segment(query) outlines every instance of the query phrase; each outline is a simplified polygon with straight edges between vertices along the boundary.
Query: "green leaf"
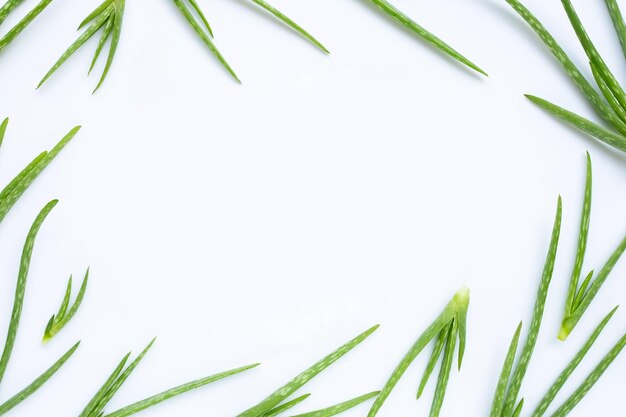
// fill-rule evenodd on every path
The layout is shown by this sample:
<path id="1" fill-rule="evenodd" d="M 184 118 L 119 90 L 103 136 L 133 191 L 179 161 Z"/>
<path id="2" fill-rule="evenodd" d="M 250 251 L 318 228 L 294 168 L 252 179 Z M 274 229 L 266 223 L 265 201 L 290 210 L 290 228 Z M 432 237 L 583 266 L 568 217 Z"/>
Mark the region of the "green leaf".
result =
<path id="1" fill-rule="evenodd" d="M 308 398 L 312 394 L 305 394 L 300 396 L 273 409 L 263 414 L 263 417 L 273 417 L 282 413 L 294 407 L 302 402 Z"/>
<path id="2" fill-rule="evenodd" d="M 542 275 L 540 285 L 538 291 L 528 335 L 521 351 L 521 355 L 513 373 L 503 405 L 502 416 L 508 416 L 512 414 L 516 405 L 519 392 L 530 362 L 537 340 L 543 317 L 547 295 L 552 278 L 560 234 L 562 214 L 562 204 L 561 197 L 558 198 L 557 210 L 552 233 L 551 240 Z"/>
<path id="3" fill-rule="evenodd" d="M 108 17 L 111 11 L 113 0 L 106 0 L 102 3 L 85 18 L 79 25 L 78 30 L 82 29 L 85 26 L 92 21 L 97 17 Z"/>
<path id="4" fill-rule="evenodd" d="M 564 417 L 582 400 L 603 374 L 610 365 L 618 356 L 626 345 L 626 333 L 614 346 L 574 392 L 551 417 Z"/>
<path id="5" fill-rule="evenodd" d="M 375 391 L 355 398 L 345 402 L 323 409 L 294 416 L 295 417 L 329 417 L 334 416 L 357 406 L 368 400 L 369 400 L 379 395 L 379 391 Z"/>
<path id="6" fill-rule="evenodd" d="M 181 0 L 173 0 L 176 5 L 193 29 L 210 51 L 237 82 L 241 82 L 233 70 L 227 62 L 221 53 L 217 48 L 209 36 L 196 21 L 192 13 Z"/>
<path id="7" fill-rule="evenodd" d="M 203 12 L 195 0 L 188 0 L 189 3 L 200 18 L 205 27 L 205 28 L 211 37 L 214 37 L 212 29 L 208 21 Z"/>
<path id="8" fill-rule="evenodd" d="M 259 403 L 238 415 L 238 417 L 260 417 L 277 406 L 316 376 L 358 345 L 372 334 L 380 326 L 376 325 L 362 333 L 322 359 L 298 375 L 290 381 L 275 391 Z"/>
<path id="9" fill-rule="evenodd" d="M 11 398 L 0 406 L 0 415 L 3 415 L 18 405 L 35 392 L 49 380 L 69 359 L 74 353 L 81 343 L 78 342 L 68 351 L 47 370 L 25 388 Z"/>
<path id="10" fill-rule="evenodd" d="M 68 312 L 68 308 L 71 294 L 72 284 L 72 276 L 68 281 L 68 283 L 64 298 L 57 314 L 52 317 L 45 330 L 43 341 L 45 343 L 55 336 L 74 316 L 78 310 L 83 300 L 87 287 L 89 276 L 89 268 L 87 270 L 77 296 L 74 302 Z"/>
<path id="11" fill-rule="evenodd" d="M 328 54 L 330 53 L 326 47 L 303 28 L 300 26 L 287 16 L 269 4 L 264 0 L 252 0 L 252 1 L 284 23 L 310 42 L 325 53 Z"/>
<path id="12" fill-rule="evenodd" d="M 419 399 L 422 395 L 426 385 L 443 351 L 444 346 L 446 341 L 446 337 L 452 324 L 448 324 L 448 326 L 441 330 L 439 333 L 436 341 L 430 358 L 421 381 L 418 390 L 416 399 Z"/>
<path id="13" fill-rule="evenodd" d="M 113 21 L 113 25 L 110 48 L 105 67 L 99 82 L 93 92 L 95 93 L 100 87 L 104 81 L 111 67 L 120 40 L 125 4 L 125 0 L 113 0 L 114 9 L 111 18 Z"/>
<path id="14" fill-rule="evenodd" d="M 522 322 L 520 322 L 510 343 L 507 353 L 499 378 L 491 408 L 490 417 L 499 417 L 502 415 L 502 411 L 504 404 L 504 399 L 515 359 L 519 342 L 520 335 L 522 327 Z"/>
<path id="15" fill-rule="evenodd" d="M 594 272 L 592 269 L 586 277 L 581 285 L 575 300 L 574 301 L 574 310 L 578 309 L 579 306 L 587 292 L 588 287 L 594 274 Z"/>
<path id="16" fill-rule="evenodd" d="M 58 202 L 57 200 L 53 200 L 46 205 L 39 213 L 31 227 L 25 242 L 20 263 L 12 313 L 2 356 L 0 358 L 0 383 L 3 378 L 12 353 L 21 317 L 28 274 L 35 241 L 38 233 L 45 219 Z"/>
<path id="17" fill-rule="evenodd" d="M 60 57 L 38 84 L 37 88 L 39 88 L 47 81 L 50 76 L 56 72 L 61 65 L 62 65 L 88 40 L 105 24 L 110 15 L 113 11 L 114 7 L 112 4 L 107 6 L 107 8 L 94 19 L 93 22 L 79 37 Z"/>
<path id="18" fill-rule="evenodd" d="M 610 89 L 594 64 L 590 62 L 590 67 L 592 71 L 592 74 L 602 94 L 605 98 L 609 104 L 611 108 L 615 113 L 622 121 L 626 121 L 626 110 L 623 109 L 620 104 L 616 99 L 613 93 Z"/>
<path id="19" fill-rule="evenodd" d="M 550 405 L 565 383 L 581 362 L 595 342 L 618 308 L 616 307 L 604 318 L 596 328 L 583 346 L 558 377 L 540 401 L 532 415 L 532 417 L 542 417 L 545 413 Z"/>
<path id="20" fill-rule="evenodd" d="M 0 40 L 0 52 L 7 46 L 25 30 L 28 25 L 42 12 L 43 12 L 52 1 L 53 0 L 43 0 L 39 3 L 22 19 L 8 32 Z M 0 24 L 3 19 L 0 17 Z"/>
<path id="21" fill-rule="evenodd" d="M 578 307 L 571 315 L 564 318 L 563 320 L 561 332 L 567 336 L 574 329 L 608 277 L 610 273 L 623 254 L 626 249 L 626 235 L 611 255 L 596 277 L 591 283 L 589 288 L 583 297 Z"/>
<path id="22" fill-rule="evenodd" d="M 181 385 L 145 399 L 106 415 L 106 417 L 127 417 L 157 404 L 194 389 L 196 389 L 211 383 L 251 369 L 259 365 L 260 364 L 253 364 L 223 372 L 200 379 Z"/>
<path id="23" fill-rule="evenodd" d="M 107 20 L 100 38 L 89 68 L 88 74 L 90 74 L 94 67 L 106 43 L 106 42 L 110 35 L 114 25 L 115 16 L 110 16 Z"/>
<path id="24" fill-rule="evenodd" d="M 4 5 L 0 8 L 0 25 L 3 23 L 6 18 L 17 6 L 21 4 L 24 0 L 7 0 Z"/>
<path id="25" fill-rule="evenodd" d="M 619 39 L 621 46 L 625 56 L 626 56 L 626 25 L 622 14 L 616 0 L 605 0 L 610 15 L 615 29 Z"/>
<path id="26" fill-rule="evenodd" d="M 1 147 L 3 142 L 6 131 L 8 125 L 9 119 L 7 118 L 6 117 L 0 125 L 0 147 Z"/>
<path id="27" fill-rule="evenodd" d="M 79 416 L 80 417 L 90 417 L 93 413 L 94 410 L 103 398 L 107 393 L 110 388 L 115 382 L 121 373 L 123 369 L 131 354 L 129 351 L 122 359 L 114 370 L 110 375 L 105 382 L 88 403 Z"/>
<path id="28" fill-rule="evenodd" d="M 591 85 L 553 37 L 533 14 L 517 0 L 506 0 L 513 8 L 531 27 L 561 64 L 565 71 L 575 84 L 582 92 L 600 116 L 622 133 L 626 133 L 626 123 L 622 122 Z"/>
<path id="29" fill-rule="evenodd" d="M 570 0 L 562 0 L 562 3 L 572 25 L 587 56 L 603 79 L 623 109 L 626 109 L 626 95 L 616 79 L 600 55 L 595 46 L 586 32 Z"/>
<path id="30" fill-rule="evenodd" d="M 549 113 L 561 120 L 593 136 L 607 144 L 620 150 L 626 152 L 626 136 L 616 133 L 605 128 L 561 107 L 535 96 L 529 95 L 525 95 L 529 100 Z"/>
<path id="31" fill-rule="evenodd" d="M 469 300 L 469 290 L 464 286 L 452 299 L 437 318 L 433 322 L 418 338 L 394 370 L 381 391 L 368 413 L 368 417 L 372 417 L 376 416 L 382 406 L 396 385 L 409 367 L 425 347 L 429 343 L 453 320 L 464 314 L 463 311 L 467 311 Z"/>
<path id="32" fill-rule="evenodd" d="M 430 411 L 430 417 L 439 417 L 445 396 L 453 361 L 454 361 L 454 356 L 456 345 L 457 328 L 456 321 L 453 320 L 448 330 L 446 345 L 437 384 Z"/>
<path id="33" fill-rule="evenodd" d="M 579 286 L 579 282 L 585 255 L 587 244 L 589 229 L 592 195 L 592 169 L 591 158 L 587 151 L 587 159 L 586 180 L 580 226 L 577 251 L 567 296 L 565 311 L 565 317 L 569 316 L 574 309 L 574 303 Z"/>
<path id="34" fill-rule="evenodd" d="M 30 186 L 39 175 L 56 157 L 72 139 L 80 129 L 80 126 L 77 126 L 64 136 L 54 148 L 49 152 L 45 152 L 41 154 L 34 160 L 19 174 L 15 178 L 0 194 L 0 223 L 17 201 Z"/>
<path id="35" fill-rule="evenodd" d="M 454 49 L 442 40 L 422 27 L 386 0 L 369 0 L 388 15 L 406 27 L 412 32 L 445 54 L 460 62 L 470 68 L 486 76 L 488 74 L 475 64 Z"/>

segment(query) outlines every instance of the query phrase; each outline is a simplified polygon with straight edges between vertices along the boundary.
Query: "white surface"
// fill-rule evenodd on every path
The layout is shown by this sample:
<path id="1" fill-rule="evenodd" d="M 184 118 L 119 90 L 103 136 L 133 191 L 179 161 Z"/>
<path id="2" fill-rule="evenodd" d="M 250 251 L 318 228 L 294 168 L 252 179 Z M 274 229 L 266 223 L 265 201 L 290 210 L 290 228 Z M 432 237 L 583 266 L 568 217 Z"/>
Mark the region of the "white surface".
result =
<path id="1" fill-rule="evenodd" d="M 0 238 L 2 284 L 0 334 L 6 332 L 22 240 L 39 207 L 54 197 L 62 200 L 42 229 L 34 254 L 22 324 L 13 357 L 0 393 L 4 399 L 33 378 L 77 339 L 84 341 L 78 353 L 51 383 L 11 414 L 16 417 L 76 415 L 128 348 L 137 352 L 156 334 L 157 345 L 109 406 L 110 411 L 177 383 L 258 360 L 264 365 L 246 374 L 197 391 L 143 413 L 152 416 L 231 416 L 257 402 L 279 385 L 370 325 L 382 323 L 379 332 L 301 391 L 315 393 L 297 412 L 323 407 L 378 388 L 413 341 L 463 283 L 472 288 L 468 348 L 463 372 L 452 376 L 443 416 L 486 415 L 506 347 L 519 319 L 528 321 L 547 246 L 558 192 L 564 197 L 564 220 L 560 250 L 540 341 L 523 392 L 530 409 L 603 315 L 624 299 L 626 262 L 620 263 L 567 345 L 555 341 L 575 249 L 584 177 L 584 151 L 591 151 L 595 167 L 594 201 L 587 270 L 602 263 L 626 231 L 626 157 L 556 122 L 526 101 L 521 93 L 531 92 L 593 117 L 593 113 L 531 30 L 502 1 L 450 0 L 439 2 L 395 0 L 395 4 L 489 72 L 485 80 L 450 62 L 360 0 L 274 1 L 275 5 L 306 27 L 333 52 L 329 58 L 242 1 L 201 1 L 213 25 L 218 44 L 245 84 L 237 86 L 211 57 L 169 1 L 129 0 L 120 48 L 107 81 L 97 95 L 90 95 L 98 76 L 85 77 L 94 43 L 79 51 L 39 92 L 34 85 L 76 35 L 75 26 L 98 2 L 56 2 L 2 55 L 0 113 L 12 118 L 0 156 L 0 178 L 4 184 L 39 151 L 50 146 L 76 123 L 85 126 L 75 140 L 33 186 L 2 224 Z M 74 321 L 46 348 L 38 344 L 45 324 L 60 302 L 68 274 L 80 277 L 89 264 L 93 275 L 84 305 Z M 626 357 L 619 358 L 572 416 L 615 415 L 623 391 Z M 624 61 L 603 4 L 575 2 L 604 55 L 618 75 L 624 72 Z M 413 398 L 427 355 L 421 356 L 390 397 L 379 416 L 427 415 L 432 387 L 420 403 Z M 586 62 L 558 1 L 526 1 L 581 65 Z M 564 399 L 624 330 L 626 319 L 620 311 L 557 402 Z M 33 4 L 31 0 L 5 24 L 9 27 Z M 367 405 L 344 415 L 364 416 Z"/>

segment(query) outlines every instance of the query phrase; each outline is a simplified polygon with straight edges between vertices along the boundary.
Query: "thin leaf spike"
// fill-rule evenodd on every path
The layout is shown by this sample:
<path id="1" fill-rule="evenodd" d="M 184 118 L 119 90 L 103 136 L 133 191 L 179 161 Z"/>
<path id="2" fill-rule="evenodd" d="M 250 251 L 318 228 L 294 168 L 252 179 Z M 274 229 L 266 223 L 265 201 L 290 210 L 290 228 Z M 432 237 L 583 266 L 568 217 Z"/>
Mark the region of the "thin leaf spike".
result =
<path id="1" fill-rule="evenodd" d="M 49 368 L 31 383 L 4 403 L 0 405 L 0 415 L 3 415 L 14 408 L 35 392 L 49 380 L 70 358 L 75 352 L 81 343 L 78 342 L 70 349 Z"/>
<path id="2" fill-rule="evenodd" d="M 582 361 L 601 333 L 613 316 L 617 309 L 616 306 L 599 324 L 579 351 L 557 378 L 555 381 L 538 404 L 531 417 L 542 417 L 545 413 L 558 393 L 575 370 Z"/>
<path id="3" fill-rule="evenodd" d="M 107 20 L 103 30 L 97 46 L 88 71 L 88 75 L 90 74 L 94 67 L 112 31 L 114 24 L 114 20 L 115 20 L 114 16 L 110 16 Z"/>
<path id="4" fill-rule="evenodd" d="M 48 6 L 53 0 L 42 0 L 25 16 L 11 29 L 0 39 L 0 52 L 5 48 L 25 30 Z"/>
<path id="5" fill-rule="evenodd" d="M 581 401 L 600 378 L 611 364 L 619 355 L 626 345 L 626 333 L 619 340 L 600 362 L 585 379 L 583 382 L 574 392 L 552 415 L 552 417 L 565 417 Z"/>
<path id="6" fill-rule="evenodd" d="M 439 417 L 443 404 L 453 362 L 456 347 L 457 331 L 456 319 L 454 319 L 449 327 L 447 336 L 446 345 L 437 384 L 430 411 L 430 417 Z"/>
<path id="7" fill-rule="evenodd" d="M 469 305 L 469 289 L 462 287 L 435 320 L 431 324 L 417 339 L 393 371 L 368 413 L 368 417 L 375 417 L 388 397 L 406 371 L 416 358 L 429 343 L 445 328 L 454 320 L 464 320 L 463 318 L 467 313 L 467 309 Z"/>
<path id="8" fill-rule="evenodd" d="M 121 31 L 124 14 L 125 4 L 125 0 L 113 0 L 113 14 L 111 17 L 113 20 L 113 25 L 111 37 L 111 42 L 109 52 L 105 66 L 99 82 L 93 92 L 94 93 L 98 90 L 104 81 L 109 71 L 115 56 L 121 35 Z"/>
<path id="9" fill-rule="evenodd" d="M 519 417 L 523 408 L 524 404 L 524 398 L 522 398 L 515 409 L 512 415 L 512 417 Z"/>
<path id="10" fill-rule="evenodd" d="M 6 131 L 8 125 L 9 119 L 7 118 L 6 117 L 0 125 L 0 147 L 1 147 L 3 142 Z"/>
<path id="11" fill-rule="evenodd" d="M 260 417 L 280 404 L 304 385 L 331 365 L 366 339 L 379 328 L 378 324 L 367 330 L 334 351 L 298 375 L 290 381 L 275 391 L 259 403 L 238 415 L 238 417 Z"/>
<path id="12" fill-rule="evenodd" d="M 626 152 L 626 137 L 622 134 L 614 132 L 576 114 L 539 97 L 527 94 L 526 97 L 532 102 L 555 117 L 581 130 L 611 146 L 620 150 Z"/>
<path id="13" fill-rule="evenodd" d="M 87 16 L 79 25 L 78 30 L 82 29 L 85 26 L 95 19 L 95 18 L 99 16 L 104 15 L 109 16 L 113 0 L 106 0 L 102 3 Z"/>
<path id="14" fill-rule="evenodd" d="M 623 52 L 626 58 L 626 25 L 622 14 L 616 0 L 605 0 L 606 4 L 621 45 Z"/>
<path id="15" fill-rule="evenodd" d="M 155 405 L 192 390 L 202 387 L 206 385 L 220 380 L 243 372 L 258 366 L 260 364 L 254 364 L 242 367 L 223 372 L 183 384 L 150 397 L 123 408 L 110 414 L 106 414 L 106 417 L 126 417 L 142 411 Z"/>
<path id="16" fill-rule="evenodd" d="M 517 399 L 519 392 L 533 353 L 541 326 L 547 296 L 550 284 L 552 279 L 560 234 L 562 214 L 562 201 L 559 195 L 557 206 L 557 210 L 554 222 L 551 239 L 538 291 L 528 335 L 522 348 L 521 355 L 511 378 L 508 390 L 503 404 L 502 415 L 507 416 L 512 414 L 517 403 Z"/>
<path id="17" fill-rule="evenodd" d="M 308 398 L 312 394 L 305 394 L 298 397 L 279 406 L 263 414 L 263 417 L 273 417 L 291 409 L 302 402 Z"/>
<path id="18" fill-rule="evenodd" d="M 374 4 L 380 8 L 384 12 L 407 28 L 415 34 L 442 52 L 470 68 L 486 76 L 488 76 L 486 72 L 454 49 L 442 40 L 422 27 L 386 0 L 369 0 Z"/>
<path id="19" fill-rule="evenodd" d="M 448 326 L 440 331 L 438 335 L 430 358 L 423 376 L 419 386 L 416 398 L 419 399 L 422 395 L 426 385 L 437 363 L 445 345 L 446 339 L 449 329 L 452 326 L 449 324 Z"/>
<path id="20" fill-rule="evenodd" d="M 204 13 L 195 0 L 187 0 L 203 23 L 205 27 L 205 28 L 211 37 L 214 37 L 214 35 L 211 27 Z"/>
<path id="21" fill-rule="evenodd" d="M 499 417 L 501 416 L 504 403 L 504 399 L 515 359 L 519 342 L 520 335 L 522 327 L 522 322 L 520 322 L 510 343 L 504 363 L 499 378 L 491 408 L 490 417 Z"/>
<path id="22" fill-rule="evenodd" d="M 12 353 L 21 317 L 24 300 L 26 286 L 34 244 L 39 231 L 43 223 L 58 201 L 54 200 L 46 205 L 40 212 L 32 225 L 28 234 L 24 245 L 20 263 L 12 313 L 3 352 L 0 358 L 0 383 L 3 378 Z"/>
<path id="23" fill-rule="evenodd" d="M 588 287 L 594 275 L 594 271 L 593 270 L 588 273 L 588 274 L 581 285 L 578 291 L 578 293 L 575 300 L 574 301 L 574 310 L 578 309 L 579 306 L 587 292 Z"/>
<path id="24" fill-rule="evenodd" d="M 331 417 L 353 408 L 379 395 L 380 391 L 374 391 L 339 404 L 323 409 L 294 416 L 295 417 Z"/>
<path id="25" fill-rule="evenodd" d="M 256 4 L 265 10 L 270 13 L 278 19 L 291 28 L 326 54 L 331 54 L 326 47 L 308 32 L 303 28 L 287 16 L 269 4 L 264 0 L 251 0 Z"/>
<path id="26" fill-rule="evenodd" d="M 57 314 L 52 316 L 44 332 L 43 343 L 47 342 L 55 336 L 58 332 L 62 330 L 67 323 L 72 319 L 78 310 L 83 300 L 89 280 L 89 268 L 87 270 L 77 296 L 71 307 L 69 305 L 72 287 L 72 277 L 69 278 L 67 288 L 61 305 Z"/>
<path id="27" fill-rule="evenodd" d="M 131 353 L 129 351 L 122 359 L 110 375 L 105 382 L 88 403 L 79 416 L 80 417 L 89 417 L 93 415 L 93 411 L 97 406 L 112 385 L 117 379 L 124 367 L 130 357 Z"/>

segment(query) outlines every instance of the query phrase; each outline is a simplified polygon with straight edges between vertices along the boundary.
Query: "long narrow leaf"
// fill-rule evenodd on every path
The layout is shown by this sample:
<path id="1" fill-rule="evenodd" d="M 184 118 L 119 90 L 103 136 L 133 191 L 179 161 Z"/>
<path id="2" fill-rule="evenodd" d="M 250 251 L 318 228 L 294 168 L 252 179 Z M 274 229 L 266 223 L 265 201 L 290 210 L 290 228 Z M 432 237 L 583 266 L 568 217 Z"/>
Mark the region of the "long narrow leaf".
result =
<path id="1" fill-rule="evenodd" d="M 294 407 L 302 402 L 308 398 L 312 394 L 305 394 L 298 397 L 279 406 L 263 414 L 263 417 L 273 417 L 278 415 Z"/>
<path id="2" fill-rule="evenodd" d="M 34 244 L 39 231 L 47 216 L 56 205 L 58 201 L 54 199 L 44 207 L 39 213 L 31 227 L 25 242 L 20 263 L 12 313 L 5 343 L 3 352 L 0 361 L 0 383 L 3 378 L 12 353 L 16 337 L 20 322 L 23 305 L 26 286 Z"/>
<path id="3" fill-rule="evenodd" d="M 176 5 L 193 29 L 210 51 L 237 82 L 241 82 L 234 71 L 217 48 L 209 36 L 203 31 L 201 26 L 197 23 L 193 15 L 181 0 L 173 0 Z"/>
<path id="4" fill-rule="evenodd" d="M 541 326 L 547 295 L 552 278 L 557 250 L 559 241 L 562 215 L 562 204 L 561 197 L 559 196 L 556 215 L 552 232 L 551 240 L 542 275 L 540 285 L 538 291 L 528 335 L 522 349 L 520 357 L 513 373 L 505 399 L 502 412 L 504 417 L 512 414 L 516 405 L 519 392 L 533 353 Z"/>
<path id="5" fill-rule="evenodd" d="M 7 0 L 0 9 L 0 25 L 3 23 L 6 18 L 17 6 L 21 4 L 24 0 Z"/>
<path id="6" fill-rule="evenodd" d="M 43 0 L 38 4 L 22 19 L 8 32 L 0 40 L 0 52 L 9 44 L 23 32 L 30 23 L 42 12 L 43 12 L 52 1 L 53 0 Z"/>
<path id="7" fill-rule="evenodd" d="M 89 417 L 102 399 L 106 394 L 110 388 L 115 382 L 123 370 L 125 365 L 130 357 L 131 353 L 129 351 L 122 359 L 110 375 L 105 382 L 88 403 L 83 410 L 79 416 L 80 417 Z"/>
<path id="8" fill-rule="evenodd" d="M 109 52 L 103 72 L 99 82 L 93 92 L 95 93 L 100 87 L 104 81 L 109 71 L 115 56 L 121 35 L 121 31 L 125 6 L 125 0 L 113 0 L 114 10 L 112 18 L 113 18 L 113 25 Z"/>
<path id="9" fill-rule="evenodd" d="M 525 95 L 529 100 L 549 113 L 561 120 L 591 135 L 607 144 L 620 150 L 626 152 L 626 136 L 611 131 L 593 122 L 548 101 L 532 95 Z"/>
<path id="10" fill-rule="evenodd" d="M 553 417 L 565 417 L 586 395 L 604 373 L 609 366 L 618 356 L 626 345 L 626 335 L 624 335 L 605 356 L 601 361 L 574 392 L 552 416 Z"/>
<path id="11" fill-rule="evenodd" d="M 597 68 L 597 66 L 590 62 L 590 67 L 595 81 L 606 100 L 615 113 L 621 120 L 626 122 L 626 110 L 622 108 L 620 104 L 615 97 L 615 96 L 605 81 Z"/>
<path id="12" fill-rule="evenodd" d="M 105 417 L 127 417 L 162 402 L 184 393 L 201 387 L 211 383 L 251 369 L 259 365 L 260 364 L 253 364 L 213 375 L 184 384 L 168 390 L 135 403 L 112 413 L 106 415 Z"/>
<path id="13" fill-rule="evenodd" d="M 195 0 L 188 0 L 189 3 L 200 18 L 205 27 L 205 28 L 211 37 L 214 37 L 213 32 L 208 20 L 202 10 L 199 6 Z"/>
<path id="14" fill-rule="evenodd" d="M 22 390 L 0 406 L 0 415 L 3 415 L 18 405 L 35 392 L 51 378 L 69 359 L 74 353 L 81 343 L 78 342 L 48 369 L 30 384 Z"/>
<path id="15" fill-rule="evenodd" d="M 294 416 L 295 417 L 329 417 L 334 416 L 357 406 L 368 400 L 369 400 L 379 395 L 379 391 L 375 391 L 336 405 L 323 409 Z"/>
<path id="16" fill-rule="evenodd" d="M 430 411 L 430 417 L 439 417 L 443 404 L 451 370 L 454 359 L 454 355 L 456 347 L 456 340 L 457 326 L 453 320 L 453 323 L 449 326 L 445 350 L 437 383 Z"/>
<path id="17" fill-rule="evenodd" d="M 312 366 L 275 391 L 259 403 L 238 415 L 238 417 L 259 417 L 277 406 L 304 385 L 331 365 L 362 342 L 378 329 L 378 324 L 365 331 L 316 363 Z"/>
<path id="18" fill-rule="evenodd" d="M 580 350 L 557 378 L 541 400 L 532 415 L 532 417 L 542 417 L 545 413 L 550 405 L 565 383 L 578 366 L 597 339 L 618 308 L 616 307 L 603 319 L 593 332 Z"/>
<path id="19" fill-rule="evenodd" d="M 89 268 L 86 273 L 76 298 L 72 306 L 68 309 L 70 299 L 72 284 L 72 278 L 70 277 L 63 301 L 56 316 L 52 316 L 48 325 L 45 330 L 43 341 L 44 343 L 48 341 L 64 328 L 64 327 L 74 316 L 78 310 L 83 300 L 89 280 Z"/>
<path id="20" fill-rule="evenodd" d="M 94 67 L 110 35 L 114 25 L 114 20 L 115 20 L 114 16 L 110 16 L 107 20 L 95 51 L 89 69 L 88 74 L 90 74 Z"/>
<path id="21" fill-rule="evenodd" d="M 0 125 L 0 147 L 1 147 L 3 142 L 6 131 L 8 125 L 9 119 L 7 118 L 6 117 Z"/>
<path id="22" fill-rule="evenodd" d="M 522 326 L 522 322 L 520 322 L 510 343 L 499 378 L 491 408 L 490 417 L 499 417 L 501 416 L 504 403 L 504 399 L 512 370 L 516 355 Z"/>
<path id="23" fill-rule="evenodd" d="M 553 37 L 536 17 L 524 6 L 517 0 L 506 0 L 513 8 L 531 27 L 561 64 L 570 78 L 579 88 L 601 117 L 602 117 L 619 131 L 626 134 L 626 123 L 622 122 L 591 85 Z"/>
<path id="24" fill-rule="evenodd" d="M 113 0 L 106 0 L 102 3 L 87 16 L 79 25 L 78 30 L 82 29 L 85 26 L 96 18 L 99 17 L 106 16 L 110 15 Z"/>
<path id="25" fill-rule="evenodd" d="M 62 65 L 88 40 L 104 25 L 107 20 L 109 15 L 113 10 L 110 4 L 107 9 L 96 18 L 93 22 L 65 52 L 60 57 L 45 75 L 39 83 L 37 88 L 40 88 L 48 79 L 52 75 L 56 72 L 61 65 Z"/>
<path id="26" fill-rule="evenodd" d="M 256 4 L 273 15 L 278 19 L 294 30 L 314 45 L 328 55 L 330 53 L 326 47 L 308 32 L 303 28 L 287 16 L 269 4 L 264 0 L 251 0 Z"/>
<path id="27" fill-rule="evenodd" d="M 386 0 L 369 0 L 388 15 L 406 27 L 412 32 L 445 54 L 460 62 L 470 68 L 486 76 L 487 76 L 487 73 L 442 40 L 422 27 Z"/>
<path id="28" fill-rule="evenodd" d="M 419 386 L 416 398 L 418 399 L 420 398 L 431 375 L 437 363 L 445 345 L 447 335 L 451 324 L 447 325 L 449 326 L 440 331 L 436 341 L 430 358 Z"/>
<path id="29" fill-rule="evenodd" d="M 615 29 L 619 39 L 621 46 L 626 58 L 626 25 L 622 14 L 616 0 L 605 0 L 610 15 Z"/>

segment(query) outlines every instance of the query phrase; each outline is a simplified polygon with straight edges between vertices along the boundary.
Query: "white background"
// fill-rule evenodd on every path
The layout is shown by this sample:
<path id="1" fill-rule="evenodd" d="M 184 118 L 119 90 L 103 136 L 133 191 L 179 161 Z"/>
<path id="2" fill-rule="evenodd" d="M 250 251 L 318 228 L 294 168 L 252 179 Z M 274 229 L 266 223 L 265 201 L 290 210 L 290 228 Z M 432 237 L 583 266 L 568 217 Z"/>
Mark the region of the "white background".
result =
<path id="1" fill-rule="evenodd" d="M 361 0 L 273 1 L 276 6 L 307 28 L 333 52 L 328 57 L 244 1 L 201 0 L 220 47 L 244 83 L 236 85 L 196 37 L 170 1 L 135 0 L 127 4 L 121 44 L 104 88 L 92 96 L 99 73 L 85 77 L 96 39 L 70 59 L 38 92 L 33 87 L 76 35 L 75 27 L 98 2 L 57 1 L 0 56 L 0 114 L 12 117 L 0 157 L 0 175 L 3 185 L 39 151 L 49 148 L 76 123 L 84 126 L 73 142 L 18 203 L 0 227 L 2 334 L 7 328 L 22 242 L 38 210 L 52 197 L 62 200 L 42 229 L 36 245 L 19 336 L 0 395 L 4 399 L 29 382 L 79 338 L 83 342 L 78 352 L 50 383 L 11 415 L 76 416 L 126 351 L 138 352 L 155 334 L 159 339 L 153 350 L 108 407 L 109 411 L 187 380 L 257 361 L 264 365 L 245 374 L 193 392 L 143 413 L 152 416 L 232 416 L 252 405 L 313 362 L 375 323 L 383 325 L 372 337 L 301 391 L 314 393 L 296 412 L 324 407 L 381 387 L 402 355 L 463 283 L 472 288 L 467 357 L 461 374 L 453 374 L 442 416 L 486 415 L 510 336 L 520 318 L 528 322 L 548 243 L 558 193 L 564 198 L 562 240 L 540 340 L 522 393 L 527 402 L 526 415 L 600 319 L 626 296 L 626 262 L 621 262 L 566 345 L 555 341 L 575 250 L 584 179 L 585 150 L 590 150 L 594 164 L 594 202 L 586 272 L 601 265 L 626 232 L 626 157 L 551 119 L 521 96 L 529 91 L 593 118 L 593 112 L 540 41 L 502 0 L 447 0 L 439 2 L 395 0 L 395 4 L 485 69 L 491 78 L 479 77 L 439 54 Z M 79 280 L 88 265 L 93 275 L 83 307 L 69 326 L 46 347 L 38 344 L 47 321 L 60 302 L 70 272 Z M 572 415 L 618 415 L 622 402 L 626 357 L 620 357 Z M 622 80 L 626 67 L 603 2 L 575 2 L 602 54 Z M 419 403 L 413 398 L 427 357 L 424 353 L 410 370 L 382 408 L 380 416 L 427 415 L 433 386 Z M 526 1 L 588 75 L 585 59 L 558 1 Z M 566 397 L 624 331 L 626 316 L 620 311 L 555 404 Z M 29 0 L 3 27 L 11 27 L 35 2 Z M 344 415 L 364 416 L 368 404 Z"/>

